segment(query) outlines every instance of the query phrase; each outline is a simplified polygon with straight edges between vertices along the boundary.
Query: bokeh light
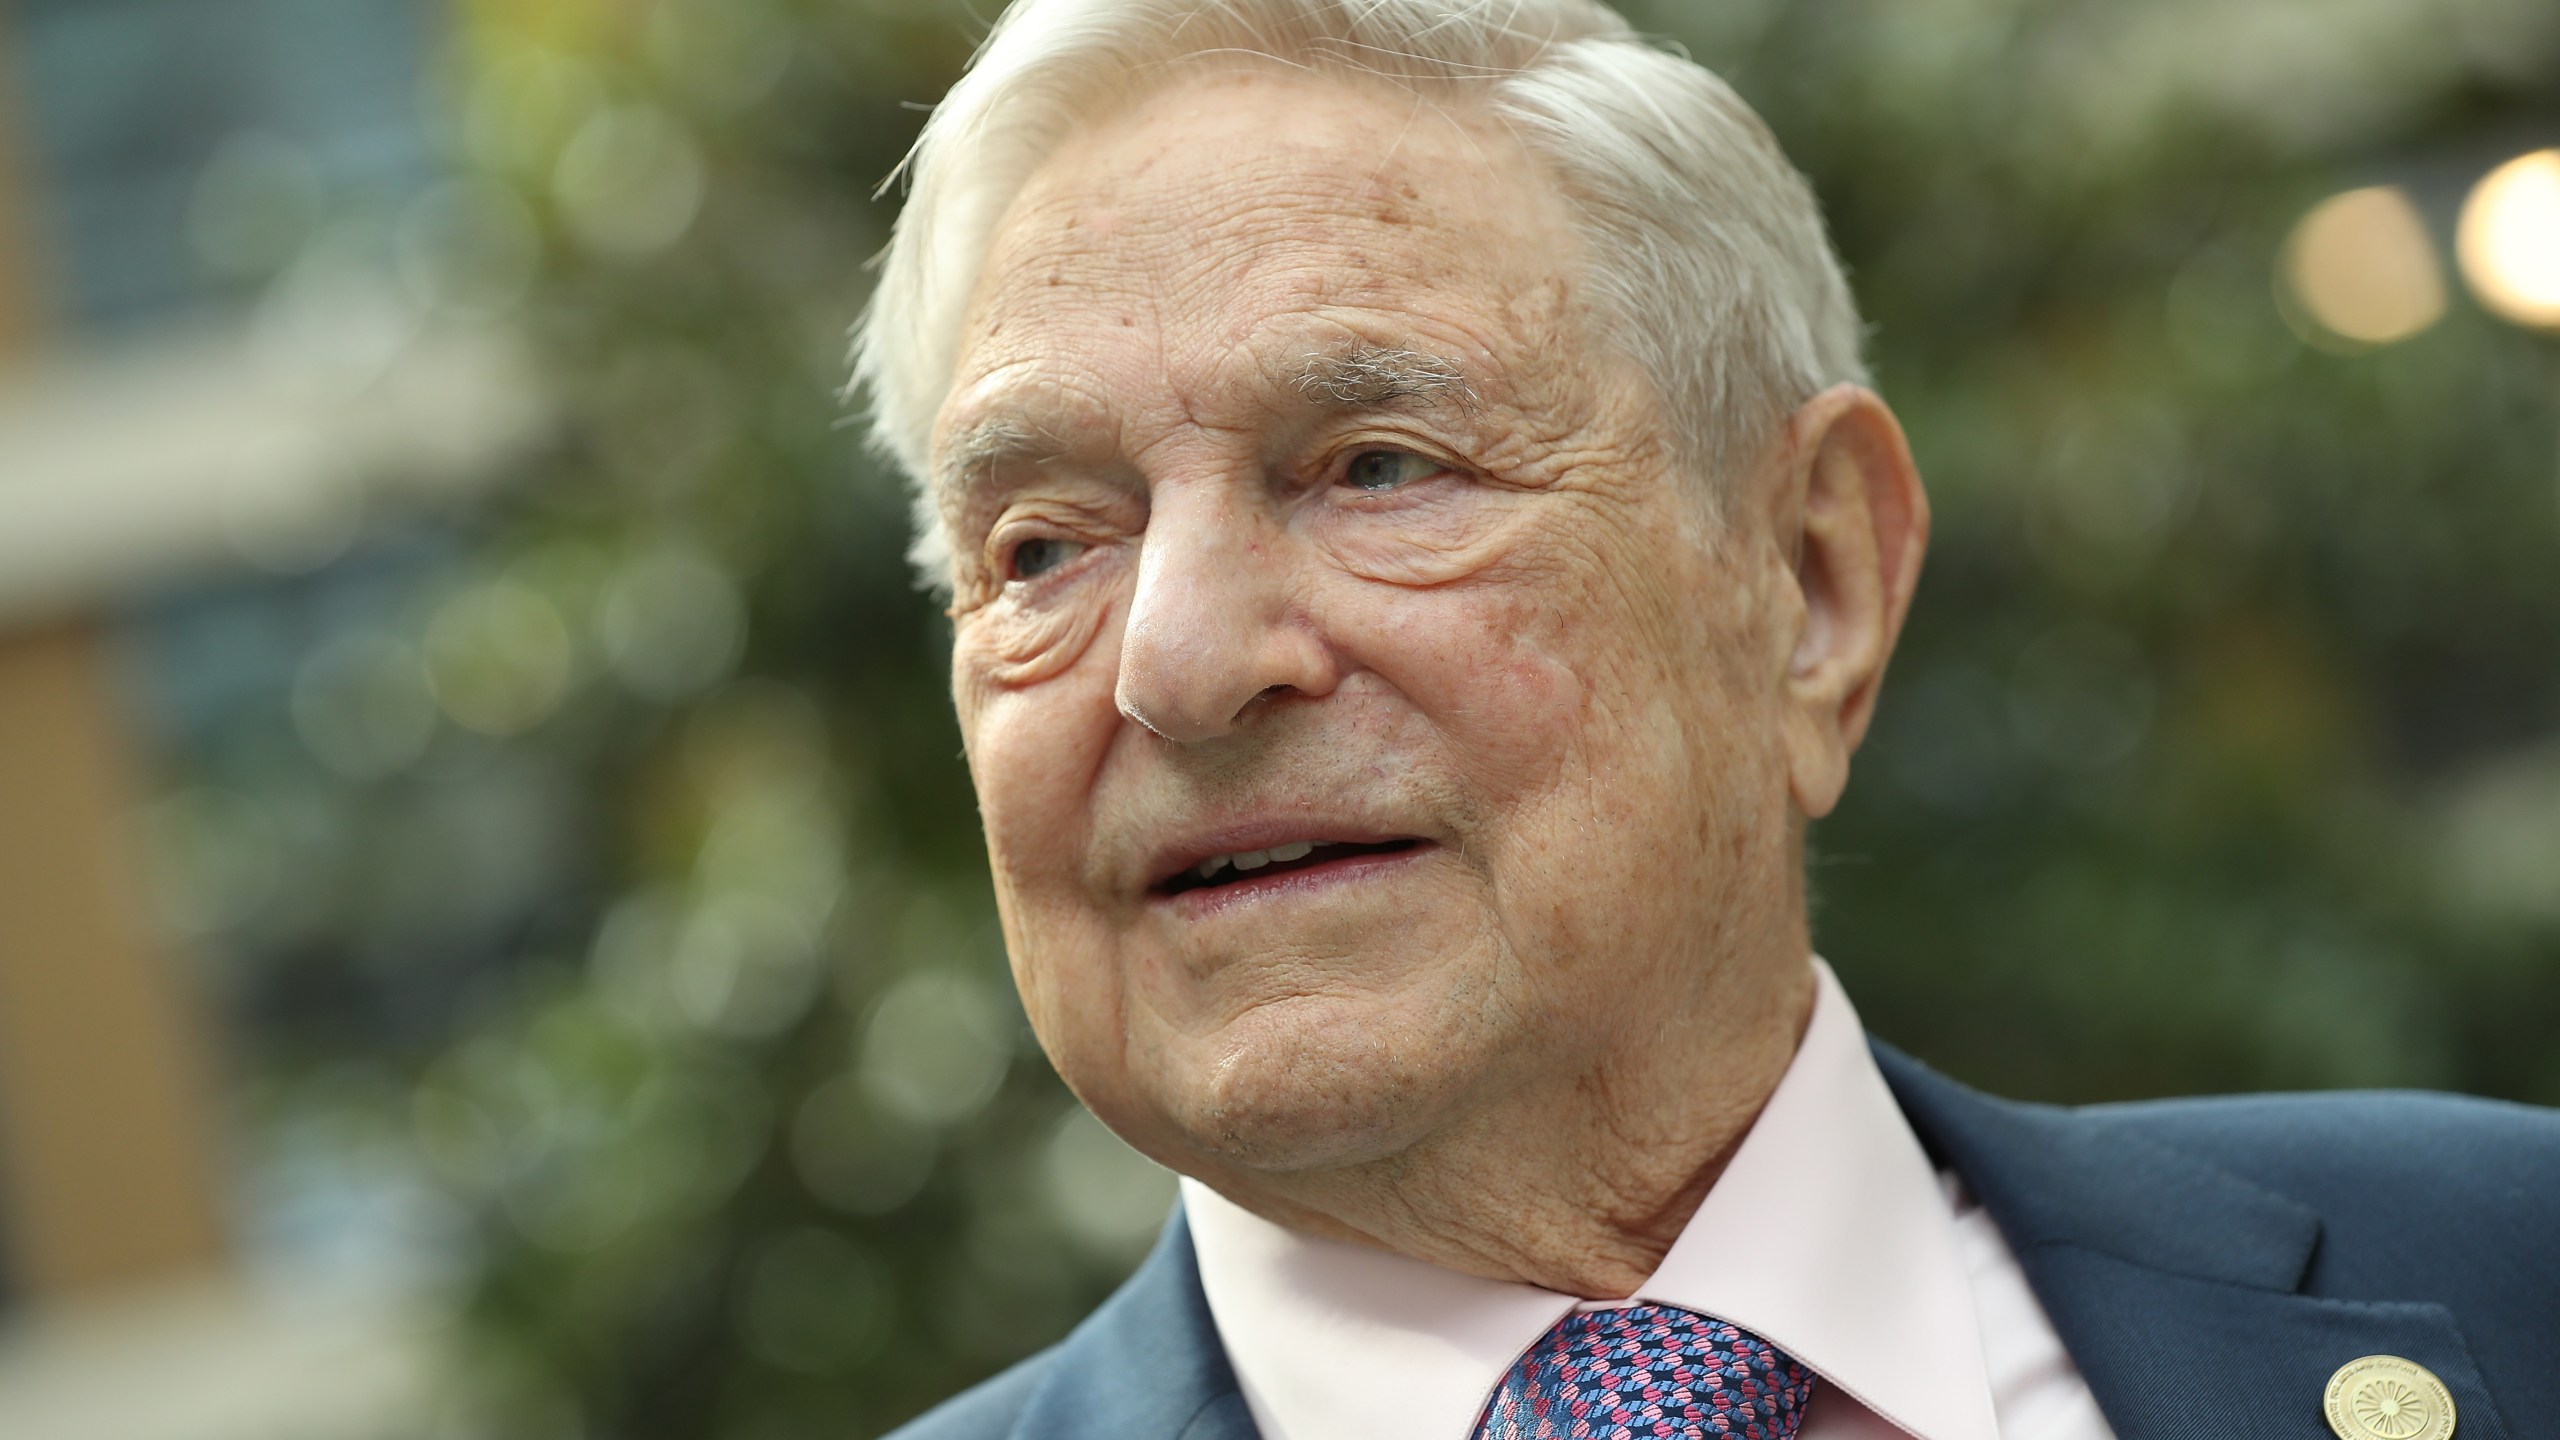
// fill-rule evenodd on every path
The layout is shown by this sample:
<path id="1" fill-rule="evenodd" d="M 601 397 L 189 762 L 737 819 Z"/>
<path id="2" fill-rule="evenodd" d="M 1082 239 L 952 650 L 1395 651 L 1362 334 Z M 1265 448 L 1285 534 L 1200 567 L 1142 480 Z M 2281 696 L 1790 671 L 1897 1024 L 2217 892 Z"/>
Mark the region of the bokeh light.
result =
<path id="1" fill-rule="evenodd" d="M 541 237 L 528 207 L 507 187 L 482 179 L 444 181 L 409 203 L 402 213 L 394 241 L 394 257 L 401 283 L 419 305 L 446 309 L 471 318 L 496 318 L 511 310 L 535 282 Z"/>
<path id="2" fill-rule="evenodd" d="M 422 655 L 409 643 L 389 635 L 369 632 L 346 636 L 312 653 L 297 670 L 290 699 L 296 729 L 315 757 L 334 772 L 358 781 L 390 775 L 420 758 L 434 733 L 437 711 Z"/>
<path id="3" fill-rule="evenodd" d="M 734 579 L 710 555 L 696 547 L 670 542 L 642 552 L 623 565 L 609 583 L 597 619 L 602 645 L 615 675 L 640 694 L 658 700 L 675 700 L 699 690 L 726 673 L 738 656 L 746 632 L 743 600 Z"/>
<path id="4" fill-rule="evenodd" d="M 922 1128 L 950 1128 L 973 1118 L 993 1099 L 1012 1057 L 1004 1004 L 979 980 L 957 971 L 923 970 L 901 979 L 881 998 L 865 1029 L 859 1073 L 866 1097 L 886 1116 Z"/>
<path id="5" fill-rule="evenodd" d="M 197 261 L 215 276 L 264 278 L 289 262 L 320 223 L 325 201 L 324 181 L 308 146 L 266 130 L 251 129 L 235 133 L 223 141 L 204 164 L 193 187 L 185 219 L 187 242 Z"/>
<path id="6" fill-rule="evenodd" d="M 2544 149 L 2514 158 L 2489 173 L 2473 188 L 2463 206 L 2457 231 L 2457 253 L 2466 282 L 2484 306 L 2514 323 L 2541 328 L 2560 328 L 2560 149 Z"/>
<path id="7" fill-rule="evenodd" d="M 546 717 L 562 698 L 569 683 L 572 659 L 570 637 L 556 609 L 542 596 L 525 587 L 502 581 L 463 591 L 442 605 L 429 627 L 424 650 L 434 699 L 457 724 L 486 734 L 505 735 L 522 731 Z"/>
<path id="8" fill-rule="evenodd" d="M 2285 246 L 2281 262 L 2282 294 L 2292 303 L 2285 308 L 2307 341 L 2328 349 L 2349 351 L 2403 341 L 2433 326 L 2444 314 L 2446 296 L 2440 264 L 2422 218 L 2407 194 L 2395 186 L 2355 189 L 2324 200 L 2300 218 Z"/>
<path id="9" fill-rule="evenodd" d="M 1042 1151 L 1042 1171 L 1060 1222 L 1071 1238 L 1104 1257 L 1129 1265 L 1145 1252 L 1163 1225 L 1176 1196 L 1174 1175 L 1139 1154 L 1081 1106 L 1063 1110 Z"/>
<path id="10" fill-rule="evenodd" d="M 931 1176 L 936 1152 L 929 1133 L 885 1119 L 863 1094 L 856 1077 L 843 1073 L 813 1089 L 795 1115 L 789 1137 L 790 1154 L 795 1173 L 814 1196 L 831 1208 L 851 1216 L 874 1217 L 889 1214 L 916 1197 Z"/>
<path id="11" fill-rule="evenodd" d="M 702 203 L 706 181 L 703 160 L 691 136 L 672 115 L 659 108 L 635 105 L 600 110 L 582 125 L 562 152 L 554 180 L 555 192 L 571 234 L 602 256 L 640 256 L 665 248 L 689 229 Z"/>

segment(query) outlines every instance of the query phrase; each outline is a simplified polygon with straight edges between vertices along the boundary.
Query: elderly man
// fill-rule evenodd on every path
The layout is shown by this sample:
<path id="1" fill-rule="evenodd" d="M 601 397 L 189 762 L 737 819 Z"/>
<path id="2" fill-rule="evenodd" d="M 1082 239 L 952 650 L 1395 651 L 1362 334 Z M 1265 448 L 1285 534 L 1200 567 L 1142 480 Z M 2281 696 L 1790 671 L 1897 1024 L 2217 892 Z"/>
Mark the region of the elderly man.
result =
<path id="1" fill-rule="evenodd" d="M 1801 837 L 1839 799 L 1917 579 L 1929 511 L 1896 420 L 1862 379 L 1857 316 L 1808 189 L 1746 106 L 1705 70 L 1642 43 L 1591 0 L 1020 0 L 928 126 L 858 359 L 886 440 L 920 481 L 918 556 L 951 591 L 954 687 L 1016 978 L 1039 1039 L 1077 1095 L 1131 1144 L 1187 1178 L 1154 1258 L 1068 1342 L 919 1421 L 916 1438 L 1710 1436 L 1951 1440 L 2560 1434 L 2560 1122 L 2509 1106 L 2414 1097 L 2184 1103 L 2069 1112 L 1990 1100 L 1871 1043 L 1808 938 Z"/>

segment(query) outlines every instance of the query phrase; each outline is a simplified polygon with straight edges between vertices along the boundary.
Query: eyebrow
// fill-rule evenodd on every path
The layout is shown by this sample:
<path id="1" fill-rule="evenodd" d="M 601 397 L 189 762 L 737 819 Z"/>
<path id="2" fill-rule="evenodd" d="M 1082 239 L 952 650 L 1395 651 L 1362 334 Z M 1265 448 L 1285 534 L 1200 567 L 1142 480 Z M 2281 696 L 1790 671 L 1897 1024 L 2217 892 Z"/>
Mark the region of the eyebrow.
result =
<path id="1" fill-rule="evenodd" d="M 969 427 L 950 441 L 937 479 L 940 492 L 954 495 L 1001 463 L 1027 459 L 1035 462 L 1056 457 L 1065 448 L 1053 438 L 1018 419 L 997 418 Z"/>
<path id="2" fill-rule="evenodd" d="M 1305 398 L 1336 408 L 1375 408 L 1420 403 L 1427 405 L 1450 404 L 1471 410 L 1477 403 L 1477 395 L 1461 364 L 1447 357 L 1396 348 L 1356 345 L 1342 350 L 1306 355 L 1291 378 L 1292 388 Z"/>
<path id="3" fill-rule="evenodd" d="M 1477 407 L 1478 394 L 1461 363 L 1449 357 L 1400 348 L 1354 345 L 1341 349 L 1308 353 L 1287 375 L 1288 388 L 1302 398 L 1330 410 L 1449 406 L 1468 411 Z M 971 426 L 950 440 L 937 475 L 937 489 L 943 494 L 963 494 L 997 466 L 1022 461 L 1037 463 L 1057 458 L 1069 448 L 1053 434 L 1022 419 L 1004 415 Z"/>

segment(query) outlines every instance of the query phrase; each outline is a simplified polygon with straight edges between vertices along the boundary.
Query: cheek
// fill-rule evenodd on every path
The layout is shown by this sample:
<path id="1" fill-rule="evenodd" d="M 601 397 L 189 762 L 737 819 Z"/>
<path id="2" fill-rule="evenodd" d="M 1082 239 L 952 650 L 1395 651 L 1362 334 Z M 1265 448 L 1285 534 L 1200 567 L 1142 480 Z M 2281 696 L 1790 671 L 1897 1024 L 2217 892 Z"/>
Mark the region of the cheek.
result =
<path id="1" fill-rule="evenodd" d="M 1114 700 L 1116 648 L 1108 622 L 1116 607 L 1100 604 L 1041 615 L 972 617 L 958 637 L 954 653 L 955 700 L 1000 902 L 1009 912 L 1026 904 L 1050 906 L 1070 898 L 1060 892 L 1075 884 L 1090 830 L 1090 801 L 1094 780 L 1121 725 Z M 1032 650 L 1027 661 L 1020 645 L 1034 631 L 1055 642 Z"/>
<path id="2" fill-rule="evenodd" d="M 1731 825 L 1761 810 L 1757 728 L 1744 685 L 1723 659 L 1722 627 L 1679 599 L 1710 580 L 1658 559 L 1639 584 L 1594 580 L 1592 565 L 1507 566 L 1468 584 L 1378 598 L 1376 668 L 1424 712 L 1485 825 L 1469 846 L 1497 886 L 1513 937 L 1533 949 L 1581 950 L 1604 937 L 1563 931 L 1588 923 L 1609 931 L 1652 924 L 1641 912 L 1655 899 L 1695 891 L 1698 875 L 1715 872 Z M 1618 903 L 1592 904 L 1593 896 L 1620 896 Z"/>
<path id="3" fill-rule="evenodd" d="M 1081 859 L 1092 849 L 1092 794 L 1121 726 L 1112 695 L 1117 643 L 1107 634 L 1049 677 L 1026 685 L 995 683 L 986 671 L 1001 668 L 1001 658 L 973 654 L 966 643 L 955 650 L 955 681 L 969 763 L 977 791 L 997 906 L 1016 983 L 1029 1019 L 1058 1069 L 1081 1094 L 1116 1083 L 1122 1003 L 1108 920 L 1092 903 Z"/>
<path id="4" fill-rule="evenodd" d="M 1356 659 L 1401 696 L 1411 734 L 1380 737 L 1375 752 L 1386 765 L 1402 760 L 1428 769 L 1432 789 L 1452 789 L 1466 827 L 1466 857 L 1482 866 L 1503 852 L 1523 813 L 1543 805 L 1584 768 L 1597 707 L 1588 676 L 1577 666 L 1551 607 L 1499 585 L 1470 583 L 1423 590 L 1367 584 L 1358 588 L 1366 613 L 1339 632 L 1362 636 Z"/>

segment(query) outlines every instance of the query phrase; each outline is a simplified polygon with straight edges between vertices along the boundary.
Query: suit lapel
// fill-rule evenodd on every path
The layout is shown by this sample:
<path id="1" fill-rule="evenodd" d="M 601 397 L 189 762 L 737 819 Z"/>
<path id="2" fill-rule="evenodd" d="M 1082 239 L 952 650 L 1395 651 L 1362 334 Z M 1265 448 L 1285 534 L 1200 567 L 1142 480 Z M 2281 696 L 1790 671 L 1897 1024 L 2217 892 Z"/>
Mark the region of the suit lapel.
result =
<path id="1" fill-rule="evenodd" d="M 2328 1440 L 2319 1402 L 2329 1375 L 2349 1360 L 2376 1353 L 2406 1357 L 2434 1371 L 2455 1397 L 2461 1440 L 2514 1440 L 2450 1313 L 2435 1303 L 2365 1301 L 2301 1293 L 2322 1226 L 2313 1208 L 2098 1116 L 1999 1100 L 1968 1090 L 1880 1043 L 1876 1058 L 1903 1109 L 1927 1147 L 1961 1176 L 1994 1218 L 2113 1428 L 2123 1440 Z M 1012 1433 L 1012 1440 L 1255 1440 L 1254 1428 L 1208 1312 L 1185 1219 L 1178 1209 L 1154 1251 L 1129 1282 L 1060 1346 Z"/>
<path id="2" fill-rule="evenodd" d="M 1208 1311 L 1185 1218 L 1178 1207 L 1150 1257 L 1121 1289 L 1063 1342 L 1023 1411 L 1011 1440 L 1254 1440 L 1256 1433 Z"/>
<path id="3" fill-rule="evenodd" d="M 1997 1223 L 2105 1414 L 2123 1440 L 2194 1435 L 2231 1440 L 2327 1440 L 2320 1404 L 2328 1377 L 2346 1361 L 2373 1354 L 2398 1355 L 2432 1369 L 2454 1394 L 2461 1440 L 2510 1440 L 2507 1429 L 2449 1312 L 2435 1304 L 2361 1301 L 2300 1293 L 2322 1230 L 2316 1210 L 2102 1117 L 1998 1100 L 1959 1086 L 1889 1047 L 1876 1044 L 1877 1061 L 1916 1132 L 1965 1181 Z"/>

